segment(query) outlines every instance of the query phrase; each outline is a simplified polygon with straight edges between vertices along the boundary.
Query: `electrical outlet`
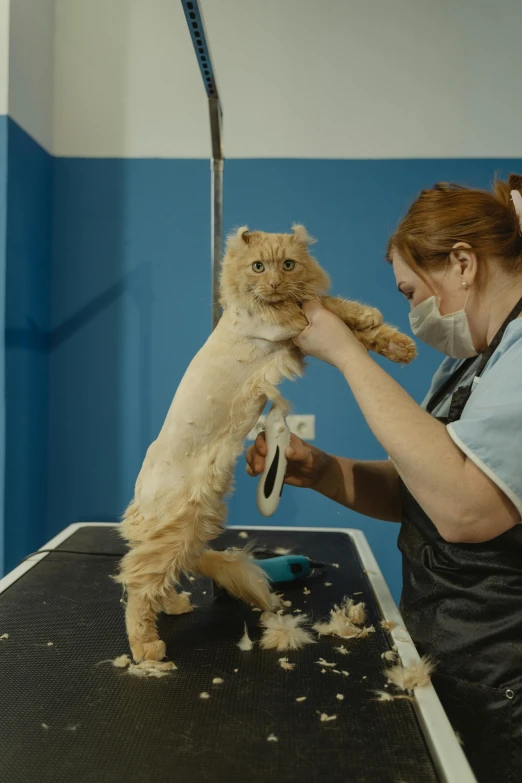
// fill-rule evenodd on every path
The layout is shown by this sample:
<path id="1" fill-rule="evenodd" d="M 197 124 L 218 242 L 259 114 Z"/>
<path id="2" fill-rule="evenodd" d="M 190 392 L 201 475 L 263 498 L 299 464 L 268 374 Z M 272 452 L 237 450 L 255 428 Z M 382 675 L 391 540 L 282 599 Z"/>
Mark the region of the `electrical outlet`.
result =
<path id="1" fill-rule="evenodd" d="M 286 419 L 290 431 L 302 439 L 309 441 L 315 439 L 315 415 L 299 415 L 288 415 Z"/>
<path id="2" fill-rule="evenodd" d="M 258 420 L 256 424 L 248 434 L 246 439 L 250 440 L 255 441 L 258 435 L 264 428 L 264 423 L 266 419 L 266 415 L 261 415 Z"/>
<path id="3" fill-rule="evenodd" d="M 291 432 L 304 440 L 310 441 L 315 439 L 315 415 L 305 415 L 291 414 L 286 417 L 286 421 Z M 257 436 L 263 429 L 266 416 L 262 415 L 247 436 L 247 440 L 255 440 Z"/>

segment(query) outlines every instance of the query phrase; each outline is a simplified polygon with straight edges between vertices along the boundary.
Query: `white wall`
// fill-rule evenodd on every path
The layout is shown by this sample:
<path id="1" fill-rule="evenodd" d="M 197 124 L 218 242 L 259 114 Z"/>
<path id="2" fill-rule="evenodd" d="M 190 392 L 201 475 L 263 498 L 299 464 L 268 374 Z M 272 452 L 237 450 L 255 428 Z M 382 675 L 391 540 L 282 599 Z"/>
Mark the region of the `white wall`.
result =
<path id="1" fill-rule="evenodd" d="M 0 0 L 0 115 L 5 115 L 8 111 L 8 63 L 9 41 L 9 0 Z"/>
<path id="2" fill-rule="evenodd" d="M 522 29 L 522 3 L 518 0 L 304 0 L 233 0 L 217 3 L 205 0 L 204 7 L 227 116 L 227 149 L 233 156 L 338 157 L 361 158 L 493 156 L 522 155 L 520 38 Z M 231 9 L 228 15 L 222 12 L 223 5 Z"/>
<path id="3" fill-rule="evenodd" d="M 180 0 L 56 0 L 55 61 L 55 154 L 65 156 L 180 157 L 206 157 L 209 153 L 209 135 L 206 98 Z"/>
<path id="4" fill-rule="evenodd" d="M 225 150 L 227 157 L 323 157 L 344 158 L 522 156 L 520 39 L 522 6 L 518 0 L 265 0 L 201 0 L 225 113 Z M 206 157 L 210 153 L 206 100 L 179 0 L 56 0 L 55 117 L 54 151 L 59 155 L 97 156 Z"/>
<path id="5" fill-rule="evenodd" d="M 8 104 L 9 114 L 18 124 L 47 150 L 51 151 L 53 144 L 53 109 L 54 75 L 53 70 L 54 48 L 54 0 L 10 0 L 9 67 L 9 97 Z"/>

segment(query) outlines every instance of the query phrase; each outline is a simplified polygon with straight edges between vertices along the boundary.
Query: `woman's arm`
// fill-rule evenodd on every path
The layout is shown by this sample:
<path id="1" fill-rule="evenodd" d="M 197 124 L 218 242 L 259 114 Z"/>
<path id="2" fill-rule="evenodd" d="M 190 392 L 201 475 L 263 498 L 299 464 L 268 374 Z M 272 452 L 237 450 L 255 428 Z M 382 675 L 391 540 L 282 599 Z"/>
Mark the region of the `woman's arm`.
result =
<path id="1" fill-rule="evenodd" d="M 318 357 L 338 367 L 348 383 L 365 418 L 374 434 L 391 458 L 399 474 L 419 504 L 435 525 L 443 538 L 454 543 L 477 543 L 492 539 L 520 522 L 518 511 L 500 489 L 455 445 L 444 425 L 420 408 L 410 396 L 372 359 L 346 326 L 335 316 L 316 304 L 308 304 L 305 311 L 310 325 L 295 341 L 304 352 Z"/>
<path id="2" fill-rule="evenodd" d="M 329 467 L 313 488 L 325 496 L 361 514 L 376 519 L 393 522 L 400 522 L 402 514 L 397 471 L 390 460 L 376 461 L 359 461 L 328 455 Z"/>
<path id="3" fill-rule="evenodd" d="M 401 507 L 397 472 L 391 460 L 377 461 L 358 461 L 330 455 L 292 434 L 290 444 L 285 453 L 288 461 L 285 479 L 285 483 L 295 486 L 313 489 L 327 497 L 359 513 L 381 520 L 399 522 L 401 518 Z M 265 436 L 262 432 L 246 453 L 247 473 L 252 476 L 258 476 L 264 469 L 267 450 Z"/>

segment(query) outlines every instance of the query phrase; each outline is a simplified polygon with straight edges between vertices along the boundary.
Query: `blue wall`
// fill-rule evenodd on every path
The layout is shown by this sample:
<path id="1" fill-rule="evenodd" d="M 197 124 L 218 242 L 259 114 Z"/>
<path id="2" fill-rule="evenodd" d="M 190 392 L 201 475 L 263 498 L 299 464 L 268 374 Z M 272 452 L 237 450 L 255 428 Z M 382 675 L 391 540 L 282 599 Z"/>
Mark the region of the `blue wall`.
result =
<path id="1" fill-rule="evenodd" d="M 205 341 L 210 325 L 208 199 L 210 166 L 204 161 L 55 160 L 54 248 L 52 286 L 52 337 L 49 460 L 50 467 L 48 536 L 77 520 L 117 520 L 132 495 L 134 481 L 147 447 L 160 427 L 173 392 L 194 352 Z"/>
<path id="2" fill-rule="evenodd" d="M 7 420 L 6 439 L 5 549 L 8 568 L 72 521 L 117 520 L 132 494 L 134 481 L 149 442 L 156 436 L 185 367 L 208 335 L 210 322 L 209 225 L 209 166 L 205 160 L 165 160 L 53 159 L 13 122 L 0 116 L 0 318 L 4 307 L 3 285 L 6 281 L 6 357 L 0 357 L 0 430 L 3 426 L 3 372 L 6 367 Z M 387 237 L 419 190 L 445 178 L 487 188 L 496 170 L 506 173 L 522 169 L 520 160 L 431 160 L 385 161 L 235 160 L 226 163 L 225 224 L 227 230 L 242 223 L 269 231 L 286 231 L 294 221 L 302 221 L 319 240 L 315 254 L 332 276 L 334 292 L 374 304 L 398 327 L 408 329 L 406 302 L 396 293 L 391 270 L 383 261 Z M 333 369 L 312 360 L 305 378 L 284 388 L 296 411 L 317 414 L 317 446 L 360 459 L 384 456 L 360 414 L 344 381 Z M 398 527 L 360 517 L 312 493 L 287 487 L 273 524 L 359 527 L 364 530 L 396 597 L 400 589 L 400 560 L 395 546 Z M 381 362 L 418 401 L 424 394 L 440 357 L 423 346 L 414 365 L 404 368 Z M 243 462 L 237 469 L 237 488 L 229 504 L 232 524 L 263 524 L 255 506 L 255 482 L 245 475 Z M 0 493 L 4 474 L 0 449 Z"/>
<path id="3" fill-rule="evenodd" d="M 49 484 L 47 537 L 74 521 L 117 520 L 132 494 L 134 480 L 149 442 L 156 436 L 186 365 L 208 335 L 210 319 L 209 236 L 209 167 L 207 161 L 58 159 L 54 161 L 54 216 L 50 352 Z M 423 188 L 443 179 L 487 187 L 496 171 L 521 170 L 520 161 L 476 160 L 342 161 L 312 160 L 231 160 L 225 166 L 225 229 L 242 224 L 270 231 L 287 231 L 293 221 L 302 221 L 319 240 L 315 254 L 332 276 L 334 292 L 379 306 L 387 320 L 407 330 L 407 305 L 396 292 L 391 270 L 383 261 L 387 238 L 412 199 Z M 306 377 L 285 389 L 297 412 L 317 414 L 317 445 L 330 451 L 360 458 L 379 458 L 385 456 L 361 416 L 342 378 L 331 368 L 312 360 Z M 287 487 L 273 524 L 362 527 L 397 598 L 400 588 L 400 562 L 395 546 L 398 526 L 364 519 L 312 493 Z M 418 401 L 423 397 L 440 357 L 424 347 L 412 367 L 385 366 Z M 264 521 L 255 508 L 255 484 L 238 465 L 237 490 L 230 502 L 230 522 L 237 524 L 260 524 Z"/>
<path id="4" fill-rule="evenodd" d="M 42 544 L 46 537 L 48 416 L 50 279 L 52 238 L 52 181 L 53 159 L 13 121 L 8 119 L 7 167 L 6 308 L 6 418 L 5 565 L 9 570 L 26 554 Z"/>
<path id="5" fill-rule="evenodd" d="M 7 154 L 8 118 L 4 115 L 0 115 L 0 328 L 3 328 L 5 321 L 5 284 L 6 250 L 7 196 Z M 5 548 L 4 529 L 4 493 L 5 471 L 5 347 L 3 342 L 0 346 L 0 576 L 3 572 Z"/>

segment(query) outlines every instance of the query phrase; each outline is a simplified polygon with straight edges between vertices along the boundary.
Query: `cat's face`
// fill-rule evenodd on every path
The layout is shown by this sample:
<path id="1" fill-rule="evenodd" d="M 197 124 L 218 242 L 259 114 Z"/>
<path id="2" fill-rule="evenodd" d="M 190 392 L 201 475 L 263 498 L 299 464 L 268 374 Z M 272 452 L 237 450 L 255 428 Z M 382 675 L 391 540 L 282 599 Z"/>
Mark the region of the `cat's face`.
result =
<path id="1" fill-rule="evenodd" d="M 297 304 L 325 293 L 329 289 L 330 282 L 326 273 L 308 252 L 308 246 L 314 241 L 307 233 L 304 227 L 295 225 L 292 234 L 275 234 L 260 232 L 250 232 L 244 226 L 228 238 L 221 279 L 221 291 L 222 301 L 225 306 L 233 301 L 237 304 L 279 305 L 285 302 L 293 302 Z"/>

